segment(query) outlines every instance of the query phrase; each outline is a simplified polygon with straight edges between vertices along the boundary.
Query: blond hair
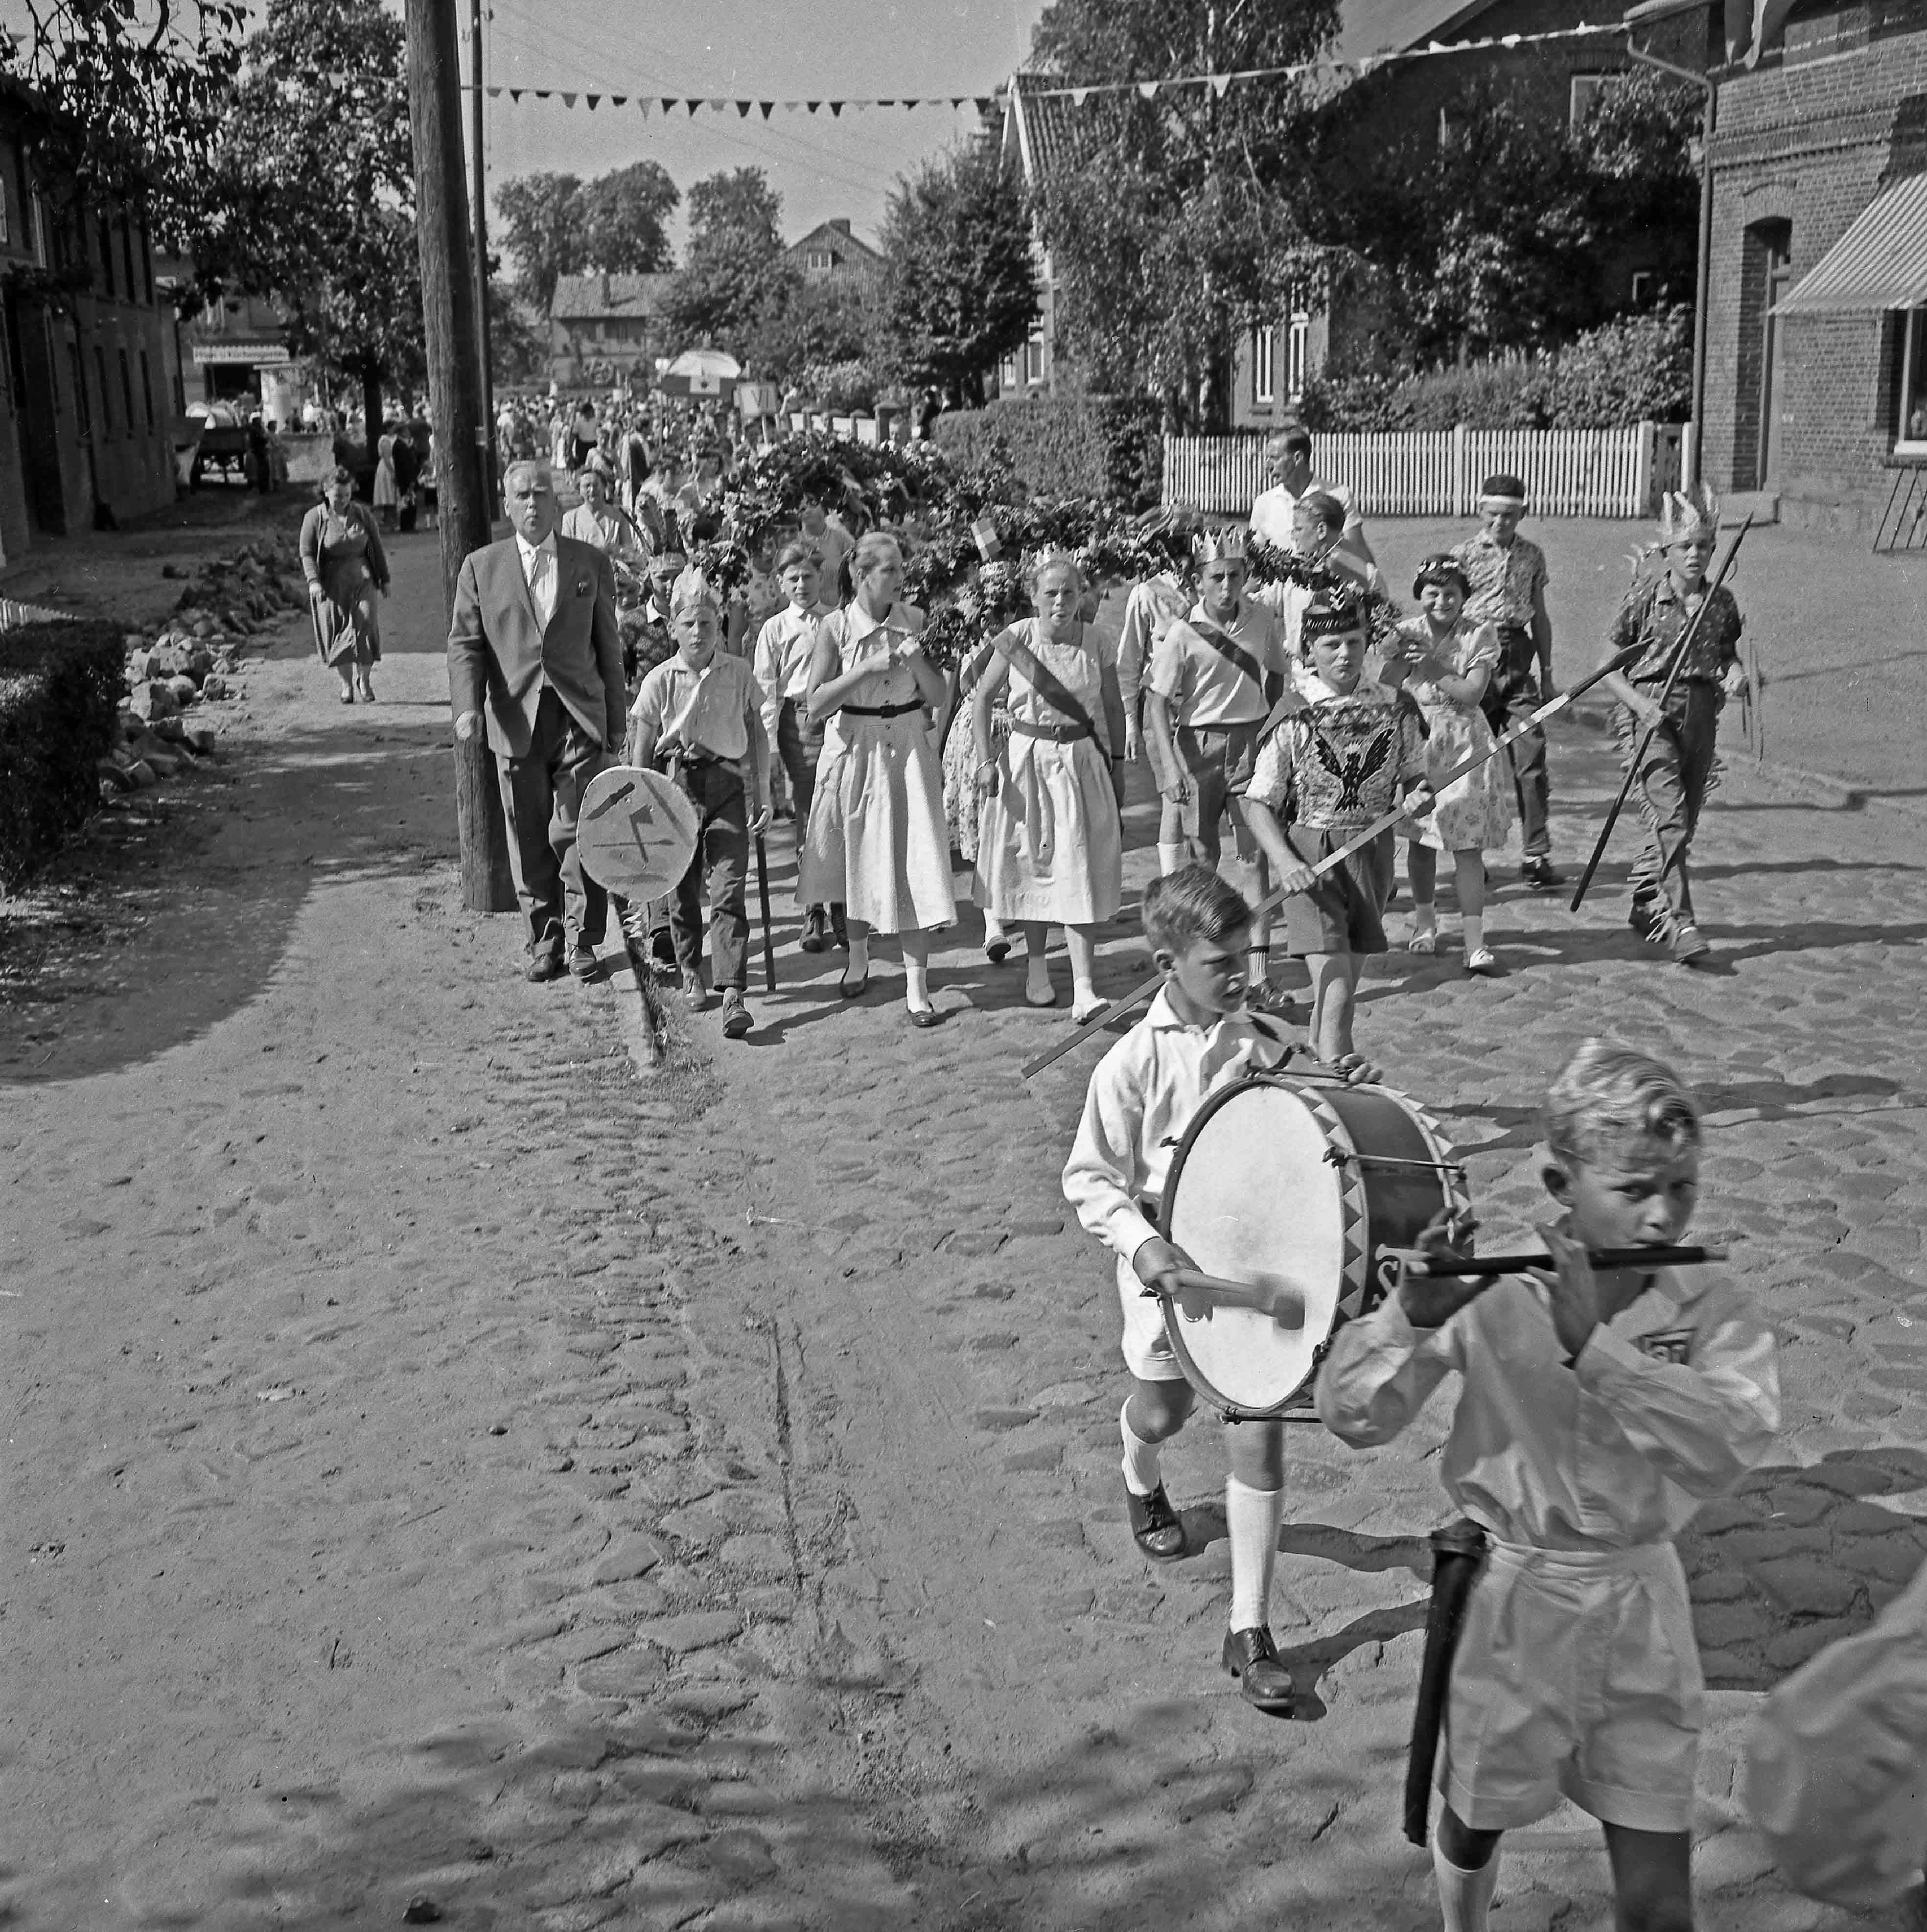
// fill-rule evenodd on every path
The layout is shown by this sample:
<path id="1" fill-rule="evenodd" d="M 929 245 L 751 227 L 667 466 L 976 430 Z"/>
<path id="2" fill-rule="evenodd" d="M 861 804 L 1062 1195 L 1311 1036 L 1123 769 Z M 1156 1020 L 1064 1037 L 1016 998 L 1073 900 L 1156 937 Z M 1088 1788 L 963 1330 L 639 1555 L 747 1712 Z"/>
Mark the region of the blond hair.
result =
<path id="1" fill-rule="evenodd" d="M 1557 1075 L 1541 1106 L 1541 1133 L 1556 1160 L 1565 1165 L 1583 1165 L 1596 1160 L 1613 1144 L 1630 1139 L 1655 1141 L 1672 1154 L 1699 1146 L 1701 1132 L 1697 1106 L 1678 1076 L 1658 1060 L 1615 1040 L 1595 1036 L 1585 1040 Z"/>

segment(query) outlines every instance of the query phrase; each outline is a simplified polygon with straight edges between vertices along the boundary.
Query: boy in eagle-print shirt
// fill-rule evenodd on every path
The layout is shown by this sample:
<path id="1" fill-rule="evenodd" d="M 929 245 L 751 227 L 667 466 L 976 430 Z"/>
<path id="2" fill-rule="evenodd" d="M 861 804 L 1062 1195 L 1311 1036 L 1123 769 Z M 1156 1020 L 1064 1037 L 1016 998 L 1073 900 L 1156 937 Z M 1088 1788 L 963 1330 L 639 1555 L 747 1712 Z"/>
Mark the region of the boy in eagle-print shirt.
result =
<path id="1" fill-rule="evenodd" d="M 1358 832 L 1402 803 L 1415 812 L 1426 809 L 1426 724 L 1409 695 L 1362 678 L 1366 641 L 1364 607 L 1348 593 L 1321 592 L 1303 613 L 1301 637 L 1307 664 L 1266 726 L 1246 796 L 1249 824 L 1285 892 L 1289 951 L 1307 961 L 1313 987 L 1311 1049 L 1324 1062 L 1346 1071 L 1360 1064 L 1352 1036 L 1353 1000 L 1363 956 L 1388 950 L 1382 919 L 1393 878 L 1396 846 L 1391 829 L 1316 879 L 1312 868 Z"/>

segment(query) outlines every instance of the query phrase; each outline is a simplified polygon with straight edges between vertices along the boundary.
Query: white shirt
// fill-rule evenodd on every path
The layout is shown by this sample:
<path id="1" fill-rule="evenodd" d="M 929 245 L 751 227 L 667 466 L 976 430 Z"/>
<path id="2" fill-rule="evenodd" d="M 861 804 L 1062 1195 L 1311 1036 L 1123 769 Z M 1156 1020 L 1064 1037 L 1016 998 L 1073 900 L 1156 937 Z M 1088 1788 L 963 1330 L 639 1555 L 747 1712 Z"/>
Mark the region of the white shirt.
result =
<path id="1" fill-rule="evenodd" d="M 1293 493 L 1280 483 L 1263 490 L 1253 501 L 1248 524 L 1253 534 L 1281 548 L 1289 548 L 1292 541 L 1292 517 L 1296 506 L 1305 495 L 1322 494 L 1332 497 L 1345 511 L 1344 530 L 1347 532 L 1362 529 L 1362 520 L 1355 508 L 1353 494 L 1347 486 L 1315 479 L 1308 482 L 1303 492 Z"/>
<path id="2" fill-rule="evenodd" d="M 760 697 L 746 661 L 717 650 L 707 665 L 698 671 L 685 661 L 680 652 L 650 670 L 643 680 L 629 716 L 651 730 L 659 752 L 666 745 L 739 762 L 749 755 L 753 743 L 749 721 L 758 711 Z"/>
<path id="3" fill-rule="evenodd" d="M 516 537 L 518 554 L 540 627 L 545 632 L 554 615 L 557 598 L 557 556 L 554 533 L 547 536 L 537 544 L 531 544 L 518 532 Z"/>
<path id="4" fill-rule="evenodd" d="M 1239 1010 L 1203 1027 L 1190 1025 L 1172 1008 L 1167 987 L 1157 993 L 1144 1018 L 1105 1054 L 1092 1074 L 1076 1138 L 1063 1174 L 1063 1191 L 1083 1227 L 1127 1262 L 1157 1232 L 1139 1205 L 1145 1196 L 1161 1196 L 1175 1146 L 1199 1107 L 1213 1090 L 1256 1069 L 1274 1068 L 1287 1059 L 1292 1048 L 1275 1022 Z"/>
<path id="5" fill-rule="evenodd" d="M 754 651 L 754 675 L 763 694 L 762 714 L 766 731 L 773 741 L 783 702 L 788 700 L 802 704 L 806 700 L 808 674 L 818 626 L 827 612 L 819 608 L 803 612 L 789 606 L 767 619 L 760 628 Z"/>
<path id="6" fill-rule="evenodd" d="M 1134 716 L 1136 701 L 1157 644 L 1172 621 L 1184 616 L 1190 601 L 1173 574 L 1165 572 L 1134 584 L 1129 594 L 1118 641 L 1117 664 L 1120 694 L 1127 718 Z"/>
<path id="7" fill-rule="evenodd" d="M 1597 1325 L 1571 1368 L 1552 1322 L 1545 1286 L 1532 1276 L 1506 1276 L 1434 1330 L 1415 1330 L 1394 1294 L 1371 1314 L 1339 1329 L 1317 1382 L 1316 1407 L 1327 1428 L 1355 1448 L 1382 1444 L 1403 1430 L 1450 1370 L 1465 1378 L 1440 1466 L 1441 1481 L 1455 1504 L 1502 1542 L 1545 1550 L 1619 1549 L 1671 1540 L 1706 1498 L 1727 1489 L 1771 1451 L 1781 1418 L 1774 1337 L 1749 1300 L 1730 1282 L 1697 1268 L 1685 1275 L 1665 1271 L 1610 1322 Z"/>
<path id="8" fill-rule="evenodd" d="M 1245 597 L 1230 625 L 1219 625 L 1207 616 L 1202 604 L 1194 604 L 1186 617 L 1173 620 L 1154 646 L 1145 686 L 1172 706 L 1174 724 L 1195 729 L 1262 722 L 1271 706 L 1263 688 L 1193 628 L 1206 626 L 1222 631 L 1265 673 L 1287 676 L 1290 669 L 1282 625 L 1271 610 L 1253 598 Z"/>

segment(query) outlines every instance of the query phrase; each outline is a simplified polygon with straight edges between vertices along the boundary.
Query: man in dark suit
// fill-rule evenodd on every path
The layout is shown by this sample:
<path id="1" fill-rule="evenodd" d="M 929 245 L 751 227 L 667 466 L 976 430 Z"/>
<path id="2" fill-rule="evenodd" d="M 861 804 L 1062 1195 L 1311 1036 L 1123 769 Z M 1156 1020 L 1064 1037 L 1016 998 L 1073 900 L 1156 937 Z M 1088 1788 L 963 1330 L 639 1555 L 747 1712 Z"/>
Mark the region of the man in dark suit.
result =
<path id="1" fill-rule="evenodd" d="M 503 490 L 513 535 L 470 554 L 460 572 L 449 640 L 451 690 L 457 737 L 469 741 L 484 730 L 497 761 L 512 874 L 528 929 L 529 980 L 546 980 L 561 976 L 566 934 L 569 969 L 584 981 L 593 978 L 606 916 L 606 895 L 581 872 L 575 842 L 582 793 L 623 740 L 626 696 L 610 565 L 596 547 L 560 535 L 551 473 L 546 465 L 524 461 L 509 466 Z"/>

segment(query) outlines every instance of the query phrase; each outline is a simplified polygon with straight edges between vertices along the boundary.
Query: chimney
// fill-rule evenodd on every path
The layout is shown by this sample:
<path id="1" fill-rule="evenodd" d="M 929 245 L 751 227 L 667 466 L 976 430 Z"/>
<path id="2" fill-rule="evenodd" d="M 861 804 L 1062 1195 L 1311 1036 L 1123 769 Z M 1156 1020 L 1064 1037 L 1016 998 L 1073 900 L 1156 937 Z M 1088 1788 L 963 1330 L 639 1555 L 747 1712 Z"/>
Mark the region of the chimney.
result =
<path id="1" fill-rule="evenodd" d="M 827 226 L 847 237 L 851 236 L 852 230 L 851 220 L 848 218 L 838 218 L 830 219 Z"/>

